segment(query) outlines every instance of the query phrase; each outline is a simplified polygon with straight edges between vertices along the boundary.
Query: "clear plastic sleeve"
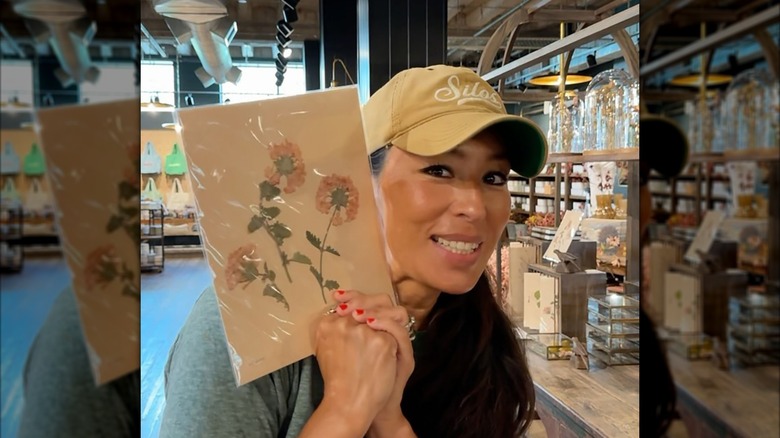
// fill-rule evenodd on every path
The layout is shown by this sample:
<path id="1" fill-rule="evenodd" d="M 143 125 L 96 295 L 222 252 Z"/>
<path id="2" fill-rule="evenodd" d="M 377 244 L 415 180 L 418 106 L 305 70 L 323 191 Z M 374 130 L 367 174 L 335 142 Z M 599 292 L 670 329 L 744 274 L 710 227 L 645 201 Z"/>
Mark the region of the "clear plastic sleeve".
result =
<path id="1" fill-rule="evenodd" d="M 177 112 L 178 132 L 186 157 L 194 196 L 199 213 L 199 224 L 205 255 L 211 268 L 237 385 L 242 385 L 313 354 L 310 330 L 313 321 L 332 305 L 332 292 L 337 289 L 354 289 L 366 293 L 393 293 L 382 244 L 357 91 L 355 87 L 342 88 L 262 101 L 184 109 Z"/>
<path id="2" fill-rule="evenodd" d="M 45 158 L 45 178 L 56 202 L 60 244 L 71 274 L 72 287 L 77 300 L 84 338 L 96 384 L 103 384 L 139 369 L 140 337 L 140 274 L 138 253 L 140 233 L 138 208 L 140 147 L 138 140 L 140 107 L 138 100 L 124 100 L 105 103 L 57 107 L 41 110 L 36 114 L 38 133 Z"/>

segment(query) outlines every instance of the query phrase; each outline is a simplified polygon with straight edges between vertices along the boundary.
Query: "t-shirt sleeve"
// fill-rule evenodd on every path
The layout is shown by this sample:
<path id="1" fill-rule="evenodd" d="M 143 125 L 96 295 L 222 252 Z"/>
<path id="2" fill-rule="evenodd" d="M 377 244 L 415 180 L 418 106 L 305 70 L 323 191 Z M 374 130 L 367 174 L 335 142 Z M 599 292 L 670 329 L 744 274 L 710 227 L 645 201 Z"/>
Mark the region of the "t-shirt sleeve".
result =
<path id="1" fill-rule="evenodd" d="M 288 400 L 296 398 L 292 393 L 297 382 L 295 366 L 291 366 L 237 388 L 234 378 L 215 293 L 213 288 L 207 288 L 197 301 L 171 349 L 165 371 L 165 405 L 160 430 L 160 438 L 227 437 L 248 437 L 269 438 L 285 435 L 284 430 L 287 426 Z"/>

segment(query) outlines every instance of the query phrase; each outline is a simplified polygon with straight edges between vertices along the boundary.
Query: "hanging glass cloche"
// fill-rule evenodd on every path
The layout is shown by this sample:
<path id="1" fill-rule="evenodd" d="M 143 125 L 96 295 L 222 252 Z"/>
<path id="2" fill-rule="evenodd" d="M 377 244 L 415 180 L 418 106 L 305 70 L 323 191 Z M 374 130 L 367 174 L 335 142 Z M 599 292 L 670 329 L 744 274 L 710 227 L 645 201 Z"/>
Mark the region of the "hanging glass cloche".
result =
<path id="1" fill-rule="evenodd" d="M 778 147 L 777 120 L 778 115 L 777 98 L 777 88 L 771 74 L 768 70 L 759 68 L 745 71 L 736 76 L 727 89 L 722 109 L 722 123 L 724 138 L 724 149 L 728 151 L 743 152 L 755 152 Z"/>
<path id="2" fill-rule="evenodd" d="M 560 93 L 551 101 L 550 120 L 548 134 L 548 140 L 550 153 L 577 153 L 582 151 L 581 120 L 581 106 L 579 97 L 575 91 L 566 91 L 562 97 Z"/>
<path id="3" fill-rule="evenodd" d="M 640 112 L 639 81 L 632 77 L 626 97 L 625 107 L 625 116 L 623 120 L 623 126 L 624 146 L 627 148 L 639 148 L 639 126 Z"/>
<path id="4" fill-rule="evenodd" d="M 709 90 L 703 96 L 699 95 L 694 100 L 685 102 L 685 113 L 688 117 L 688 137 L 692 153 L 719 153 L 723 152 L 723 140 L 720 114 L 722 102 L 722 96 L 720 92 L 716 90 Z"/>
<path id="5" fill-rule="evenodd" d="M 593 78 L 586 90 L 583 117 L 584 132 L 583 153 L 608 153 L 629 147 L 633 142 L 627 128 L 631 122 L 633 106 L 628 106 L 626 102 L 633 101 L 632 94 L 636 92 L 638 99 L 638 88 L 632 89 L 633 78 L 626 71 L 617 69 L 611 69 L 600 73 Z"/>

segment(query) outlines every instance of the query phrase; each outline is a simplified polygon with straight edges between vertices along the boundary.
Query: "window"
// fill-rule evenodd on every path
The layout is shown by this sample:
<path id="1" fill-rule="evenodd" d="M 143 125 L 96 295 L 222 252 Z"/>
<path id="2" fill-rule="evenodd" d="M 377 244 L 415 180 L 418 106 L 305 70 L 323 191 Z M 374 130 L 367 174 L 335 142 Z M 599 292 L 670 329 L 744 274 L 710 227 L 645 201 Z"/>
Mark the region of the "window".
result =
<path id="1" fill-rule="evenodd" d="M 160 103 L 166 103 L 172 105 L 176 104 L 175 94 L 176 86 L 174 64 L 170 61 L 143 61 L 141 65 L 141 102 L 151 102 L 155 97 L 159 97 Z"/>
<path id="2" fill-rule="evenodd" d="M 34 101 L 34 90 L 33 67 L 31 61 L 16 61 L 4 59 L 0 66 L 0 101 L 6 102 L 15 97 L 22 103 L 33 105 Z"/>
<path id="3" fill-rule="evenodd" d="M 103 63 L 94 65 L 100 70 L 100 75 L 97 82 L 93 84 L 87 81 L 83 82 L 80 86 L 81 101 L 92 103 L 107 101 L 136 98 L 137 94 L 134 84 L 135 80 L 134 74 L 135 70 L 134 64 L 130 63 L 118 64 Z"/>
<path id="4" fill-rule="evenodd" d="M 242 70 L 242 76 L 238 84 L 227 83 L 221 84 L 222 103 L 229 99 L 231 103 L 242 102 L 266 99 L 274 96 L 302 94 L 306 91 L 305 73 L 303 64 L 288 64 L 283 84 L 278 91 L 276 85 L 276 68 L 274 64 L 247 64 L 233 63 Z"/>

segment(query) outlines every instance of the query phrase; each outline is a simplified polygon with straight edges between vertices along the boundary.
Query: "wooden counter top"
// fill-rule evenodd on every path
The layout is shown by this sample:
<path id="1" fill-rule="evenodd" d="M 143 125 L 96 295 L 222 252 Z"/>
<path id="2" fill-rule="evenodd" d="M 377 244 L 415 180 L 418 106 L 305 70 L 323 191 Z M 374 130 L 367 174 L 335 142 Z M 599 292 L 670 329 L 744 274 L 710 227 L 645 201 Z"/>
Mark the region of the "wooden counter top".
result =
<path id="1" fill-rule="evenodd" d="M 527 349 L 527 358 L 536 390 L 537 410 L 548 432 L 548 437 L 639 437 L 639 367 L 635 365 L 616 366 L 601 368 L 596 368 L 591 360 L 591 371 L 574 369 L 567 360 L 548 361 Z"/>
<path id="2" fill-rule="evenodd" d="M 691 436 L 780 437 L 780 367 L 772 365 L 724 371 L 717 368 L 709 361 L 689 361 L 682 357 L 673 353 L 668 353 L 669 363 L 678 391 L 678 408 Z"/>

